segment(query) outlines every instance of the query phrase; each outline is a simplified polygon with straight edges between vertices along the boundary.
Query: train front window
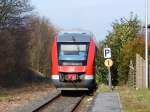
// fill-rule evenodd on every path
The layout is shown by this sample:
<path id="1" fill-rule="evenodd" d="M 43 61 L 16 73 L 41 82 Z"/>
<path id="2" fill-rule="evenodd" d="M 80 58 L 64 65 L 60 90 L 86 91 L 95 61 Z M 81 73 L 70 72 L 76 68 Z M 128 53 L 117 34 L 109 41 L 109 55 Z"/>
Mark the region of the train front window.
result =
<path id="1" fill-rule="evenodd" d="M 58 54 L 59 64 L 62 65 L 66 66 L 73 65 L 79 66 L 81 65 L 85 65 L 86 63 L 87 58 L 88 44 L 65 44 L 61 43 L 57 46 L 59 46 L 58 48 L 58 52 L 59 56 Z"/>

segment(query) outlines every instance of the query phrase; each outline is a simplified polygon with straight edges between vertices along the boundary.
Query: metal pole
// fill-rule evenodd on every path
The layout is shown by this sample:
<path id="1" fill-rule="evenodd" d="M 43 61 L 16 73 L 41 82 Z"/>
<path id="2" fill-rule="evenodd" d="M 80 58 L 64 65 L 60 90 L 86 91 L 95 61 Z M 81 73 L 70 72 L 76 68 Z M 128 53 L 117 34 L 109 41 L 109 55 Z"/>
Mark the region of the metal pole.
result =
<path id="1" fill-rule="evenodd" d="M 111 74 L 110 67 L 108 67 L 108 75 L 109 87 L 112 92 L 112 87 Z"/>
<path id="2" fill-rule="evenodd" d="M 148 88 L 148 27 L 147 29 L 148 23 L 148 0 L 145 0 L 145 78 L 146 82 L 145 80 L 146 84 L 146 88 Z"/>

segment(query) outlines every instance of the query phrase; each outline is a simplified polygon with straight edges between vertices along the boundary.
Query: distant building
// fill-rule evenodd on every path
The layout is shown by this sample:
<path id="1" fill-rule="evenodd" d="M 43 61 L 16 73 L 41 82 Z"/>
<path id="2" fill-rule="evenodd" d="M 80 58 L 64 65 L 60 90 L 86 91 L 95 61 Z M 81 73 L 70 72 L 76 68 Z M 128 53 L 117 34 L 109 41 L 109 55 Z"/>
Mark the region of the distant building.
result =
<path id="1" fill-rule="evenodd" d="M 139 33 L 143 35 L 145 35 L 145 26 L 142 26 L 140 32 Z M 150 23 L 147 27 L 148 28 L 149 38 L 150 36 Z"/>
<path id="2" fill-rule="evenodd" d="M 150 28 L 150 24 L 149 23 L 148 28 Z"/>
<path id="3" fill-rule="evenodd" d="M 150 35 L 150 24 L 146 27 L 148 27 L 148 31 Z"/>

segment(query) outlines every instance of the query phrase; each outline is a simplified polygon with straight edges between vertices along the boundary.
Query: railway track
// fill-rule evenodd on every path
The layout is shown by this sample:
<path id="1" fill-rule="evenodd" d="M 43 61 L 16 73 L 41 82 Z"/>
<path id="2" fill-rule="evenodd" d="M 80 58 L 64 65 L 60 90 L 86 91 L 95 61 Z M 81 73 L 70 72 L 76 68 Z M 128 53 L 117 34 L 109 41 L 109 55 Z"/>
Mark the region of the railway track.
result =
<path id="1" fill-rule="evenodd" d="M 60 94 L 59 94 L 53 98 L 48 102 L 44 104 L 38 108 L 33 111 L 34 112 L 77 112 L 77 111 L 79 108 L 81 103 L 85 96 L 86 95 L 76 96 L 70 96 L 72 95 L 67 96 L 63 96 Z"/>

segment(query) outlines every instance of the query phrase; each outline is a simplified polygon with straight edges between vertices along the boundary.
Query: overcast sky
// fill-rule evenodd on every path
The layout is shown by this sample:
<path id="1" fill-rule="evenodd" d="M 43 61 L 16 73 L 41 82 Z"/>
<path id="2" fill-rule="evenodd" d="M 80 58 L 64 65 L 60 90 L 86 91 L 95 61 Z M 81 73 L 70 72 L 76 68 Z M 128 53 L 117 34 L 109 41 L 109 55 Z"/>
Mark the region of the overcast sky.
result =
<path id="1" fill-rule="evenodd" d="M 35 10 L 39 15 L 47 17 L 53 24 L 61 28 L 66 29 L 84 29 L 93 32 L 97 40 L 103 40 L 108 33 L 108 31 L 111 31 L 111 23 L 115 21 L 116 19 L 120 19 L 122 17 L 129 17 L 131 11 L 138 15 L 140 20 L 144 22 L 145 17 L 145 5 L 144 0 L 31 0 L 31 1 L 35 8 Z M 149 8 L 150 6 L 150 1 L 149 3 Z M 150 9 L 149 12 L 150 14 Z"/>

